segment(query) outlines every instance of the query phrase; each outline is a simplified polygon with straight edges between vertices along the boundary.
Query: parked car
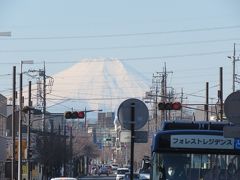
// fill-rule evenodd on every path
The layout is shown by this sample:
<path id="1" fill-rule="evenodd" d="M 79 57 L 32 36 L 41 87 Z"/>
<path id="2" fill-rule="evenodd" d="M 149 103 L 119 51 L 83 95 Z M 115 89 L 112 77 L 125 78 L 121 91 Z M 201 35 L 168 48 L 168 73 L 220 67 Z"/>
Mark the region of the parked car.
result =
<path id="1" fill-rule="evenodd" d="M 125 174 L 125 173 L 129 173 L 129 169 L 127 168 L 119 168 L 117 169 L 116 180 L 120 180 L 124 178 Z"/>
<path id="2" fill-rule="evenodd" d="M 103 166 L 99 169 L 98 173 L 99 177 L 101 174 L 104 174 L 108 176 L 109 176 L 109 171 L 108 167 L 104 166 Z"/>

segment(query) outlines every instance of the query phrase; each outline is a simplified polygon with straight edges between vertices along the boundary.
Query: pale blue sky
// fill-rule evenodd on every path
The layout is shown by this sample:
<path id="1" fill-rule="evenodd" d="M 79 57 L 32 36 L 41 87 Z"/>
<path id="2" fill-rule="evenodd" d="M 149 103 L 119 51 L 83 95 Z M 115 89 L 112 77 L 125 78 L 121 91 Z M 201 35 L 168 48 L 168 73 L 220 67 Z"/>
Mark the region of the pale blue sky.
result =
<path id="1" fill-rule="evenodd" d="M 233 44 L 237 43 L 237 53 L 240 54 L 240 0 L 174 0 L 168 1 L 158 0 L 154 1 L 132 0 L 123 0 L 119 1 L 107 0 L 23 0 L 0 0 L 0 32 L 11 31 L 12 37 L 0 37 L 0 93 L 11 94 L 11 75 L 6 75 L 12 73 L 12 66 L 16 65 L 19 72 L 19 64 L 21 60 L 34 60 L 36 68 L 42 68 L 44 60 L 46 64 L 47 74 L 52 75 L 85 58 L 117 58 L 141 72 L 149 79 L 151 85 L 152 74 L 163 69 L 164 61 L 167 65 L 167 70 L 173 72 L 169 77 L 168 85 L 174 87 L 178 93 L 183 89 L 190 103 L 198 103 L 205 102 L 205 98 L 199 98 L 194 95 L 205 96 L 205 83 L 209 82 L 210 87 L 219 85 L 219 67 L 223 67 L 224 75 L 224 98 L 232 91 L 232 63 L 227 57 L 233 55 Z M 210 92 L 210 97 L 216 98 L 218 87 L 213 87 Z M 237 73 L 239 67 L 237 62 Z"/>

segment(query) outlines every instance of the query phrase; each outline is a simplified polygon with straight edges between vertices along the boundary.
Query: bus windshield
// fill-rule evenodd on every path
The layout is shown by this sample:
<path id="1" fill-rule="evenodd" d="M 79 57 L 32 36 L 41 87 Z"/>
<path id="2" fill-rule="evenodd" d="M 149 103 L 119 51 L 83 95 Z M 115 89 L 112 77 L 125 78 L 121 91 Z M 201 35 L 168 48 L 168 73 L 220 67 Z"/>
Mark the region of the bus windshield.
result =
<path id="1" fill-rule="evenodd" d="M 152 179 L 163 180 L 212 180 L 216 179 L 220 180 L 235 179 L 240 176 L 239 165 L 240 155 L 227 155 L 219 154 L 221 155 L 211 154 L 196 154 L 184 153 L 186 154 L 180 153 L 179 154 L 173 153 L 154 153 L 152 162 L 153 174 Z"/>

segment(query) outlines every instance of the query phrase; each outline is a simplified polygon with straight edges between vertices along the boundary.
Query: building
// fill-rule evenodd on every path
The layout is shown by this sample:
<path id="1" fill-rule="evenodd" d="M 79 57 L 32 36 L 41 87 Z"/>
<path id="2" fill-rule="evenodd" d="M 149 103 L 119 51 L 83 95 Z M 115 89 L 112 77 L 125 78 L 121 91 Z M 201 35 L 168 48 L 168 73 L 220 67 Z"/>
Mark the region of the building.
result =
<path id="1" fill-rule="evenodd" d="M 114 152 L 113 150 L 115 146 L 116 139 L 116 135 L 114 123 L 115 113 L 113 112 L 106 112 L 102 113 L 98 113 L 98 117 L 95 134 L 94 143 L 96 143 L 101 151 L 101 155 L 100 159 L 101 163 L 108 164 L 114 161 Z"/>
<path id="2" fill-rule="evenodd" d="M 6 136 L 6 125 L 7 109 L 7 98 L 0 94 L 0 136 Z"/>
<path id="3" fill-rule="evenodd" d="M 5 163 L 7 159 L 7 155 L 8 145 L 10 142 L 8 138 L 6 136 L 6 130 L 7 112 L 7 98 L 4 96 L 0 94 L 0 148 L 0 179 L 4 179 L 5 177 Z"/>

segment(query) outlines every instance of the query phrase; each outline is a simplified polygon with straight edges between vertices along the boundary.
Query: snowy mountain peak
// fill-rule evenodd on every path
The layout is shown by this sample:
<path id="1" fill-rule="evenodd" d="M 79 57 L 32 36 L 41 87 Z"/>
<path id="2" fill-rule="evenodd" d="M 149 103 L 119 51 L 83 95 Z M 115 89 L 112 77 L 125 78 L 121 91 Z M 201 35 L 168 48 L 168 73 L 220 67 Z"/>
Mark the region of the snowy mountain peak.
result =
<path id="1" fill-rule="evenodd" d="M 146 80 L 142 75 L 131 68 L 127 66 L 117 59 L 86 59 L 61 72 L 60 72 L 53 76 L 54 82 L 51 94 L 47 94 L 47 101 L 48 111 L 53 112 L 62 112 L 68 110 L 80 110 L 89 109 L 94 110 L 101 109 L 104 111 L 116 111 L 120 103 L 126 99 L 131 98 L 138 98 L 142 99 L 145 93 L 145 92 L 149 90 L 149 86 Z"/>

